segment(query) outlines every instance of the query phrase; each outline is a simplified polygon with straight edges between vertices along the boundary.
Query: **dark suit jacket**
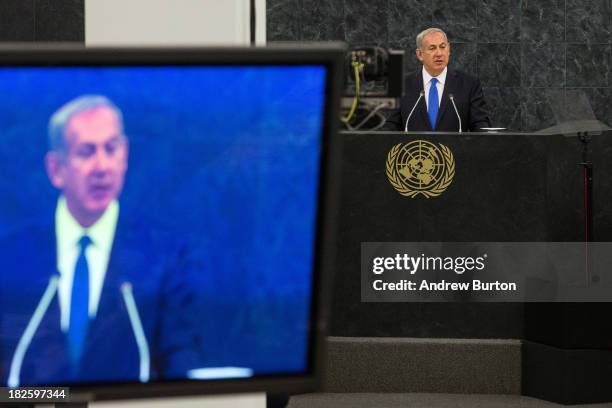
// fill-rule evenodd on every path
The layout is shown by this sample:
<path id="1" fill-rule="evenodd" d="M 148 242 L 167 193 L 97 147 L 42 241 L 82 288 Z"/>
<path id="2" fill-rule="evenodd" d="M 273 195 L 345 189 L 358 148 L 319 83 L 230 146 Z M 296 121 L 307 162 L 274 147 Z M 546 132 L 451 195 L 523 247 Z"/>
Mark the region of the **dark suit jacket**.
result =
<path id="1" fill-rule="evenodd" d="M 479 80 L 459 71 L 454 71 L 449 69 L 447 75 L 441 100 L 435 129 L 432 129 L 428 118 L 425 97 L 424 94 L 411 116 L 408 125 L 408 131 L 448 131 L 455 132 L 459 130 L 459 122 L 449 97 L 452 93 L 460 117 L 463 131 L 478 131 L 483 127 L 491 127 L 481 86 Z M 388 130 L 404 131 L 407 118 L 423 89 L 422 69 L 406 77 L 405 94 L 400 103 L 400 109 L 395 111 L 390 115 L 384 128 Z"/>
<path id="2" fill-rule="evenodd" d="M 180 249 L 158 232 L 152 231 L 147 223 L 135 223 L 136 217 L 129 218 L 120 215 L 98 308 L 96 317 L 90 323 L 79 374 L 71 374 L 68 362 L 65 334 L 61 331 L 59 301 L 56 293 L 44 316 L 26 353 L 21 370 L 20 385 L 105 381 L 138 381 L 140 359 L 134 335 L 120 287 L 125 282 L 131 283 L 134 297 L 144 330 L 151 357 L 151 378 L 184 378 L 188 369 L 200 367 L 200 341 L 195 333 L 193 319 L 198 313 L 189 307 L 194 299 Z M 52 275 L 56 274 L 56 247 L 53 223 L 43 226 L 33 226 L 16 233 L 1 242 L 0 307 L 0 385 L 6 386 L 11 363 L 17 344 L 46 288 Z"/>

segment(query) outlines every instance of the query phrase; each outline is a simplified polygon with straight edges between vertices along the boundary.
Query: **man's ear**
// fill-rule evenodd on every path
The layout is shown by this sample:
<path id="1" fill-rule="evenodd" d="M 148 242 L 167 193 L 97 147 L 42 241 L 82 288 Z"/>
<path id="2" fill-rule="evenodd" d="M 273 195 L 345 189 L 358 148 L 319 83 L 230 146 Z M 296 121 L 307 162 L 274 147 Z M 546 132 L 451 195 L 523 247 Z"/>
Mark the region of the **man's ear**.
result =
<path id="1" fill-rule="evenodd" d="M 422 60 L 422 52 L 418 47 L 415 51 L 416 52 L 417 60 L 418 58 L 421 62 Z"/>
<path id="2" fill-rule="evenodd" d="M 58 189 L 62 189 L 64 184 L 64 180 L 60 155 L 56 151 L 51 151 L 46 154 L 45 159 L 45 165 L 48 177 L 52 185 Z"/>

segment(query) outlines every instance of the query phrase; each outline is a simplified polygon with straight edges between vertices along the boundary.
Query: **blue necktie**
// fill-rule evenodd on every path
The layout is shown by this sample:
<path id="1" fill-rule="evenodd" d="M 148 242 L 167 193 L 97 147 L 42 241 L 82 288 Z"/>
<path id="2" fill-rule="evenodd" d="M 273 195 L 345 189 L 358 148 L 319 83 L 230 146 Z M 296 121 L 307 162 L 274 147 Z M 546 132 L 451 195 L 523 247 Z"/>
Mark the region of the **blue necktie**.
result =
<path id="1" fill-rule="evenodd" d="M 88 306 L 89 304 L 89 270 L 85 252 L 87 246 L 91 244 L 91 240 L 87 235 L 83 235 L 79 241 L 80 251 L 75 265 L 73 279 L 70 309 L 70 315 L 68 337 L 70 363 L 74 373 L 78 371 L 80 359 L 82 354 L 85 342 L 89 320 Z"/>
<path id="2" fill-rule="evenodd" d="M 429 92 L 428 103 L 428 115 L 432 130 L 435 130 L 435 126 L 439 108 L 439 99 L 437 87 L 436 85 L 438 81 L 437 78 L 432 78 Z"/>

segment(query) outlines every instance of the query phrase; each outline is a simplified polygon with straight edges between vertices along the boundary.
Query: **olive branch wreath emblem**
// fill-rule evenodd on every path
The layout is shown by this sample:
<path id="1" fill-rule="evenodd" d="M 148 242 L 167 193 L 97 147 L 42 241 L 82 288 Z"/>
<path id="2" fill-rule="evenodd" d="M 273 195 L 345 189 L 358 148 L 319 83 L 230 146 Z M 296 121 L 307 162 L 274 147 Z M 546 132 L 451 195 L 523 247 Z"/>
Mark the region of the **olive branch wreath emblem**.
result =
<path id="1" fill-rule="evenodd" d="M 430 188 L 426 189 L 417 189 L 411 188 L 409 184 L 405 182 L 401 174 L 398 173 L 397 164 L 397 157 L 404 145 L 408 146 L 412 144 L 422 142 L 418 140 L 405 144 L 396 144 L 388 153 L 386 164 L 386 175 L 392 187 L 402 195 L 413 198 L 421 194 L 427 198 L 436 197 L 446 190 L 451 183 L 455 174 L 455 163 L 453 155 L 451 151 L 447 146 L 440 144 L 436 148 L 440 153 L 444 161 L 444 173 L 440 180 Z"/>

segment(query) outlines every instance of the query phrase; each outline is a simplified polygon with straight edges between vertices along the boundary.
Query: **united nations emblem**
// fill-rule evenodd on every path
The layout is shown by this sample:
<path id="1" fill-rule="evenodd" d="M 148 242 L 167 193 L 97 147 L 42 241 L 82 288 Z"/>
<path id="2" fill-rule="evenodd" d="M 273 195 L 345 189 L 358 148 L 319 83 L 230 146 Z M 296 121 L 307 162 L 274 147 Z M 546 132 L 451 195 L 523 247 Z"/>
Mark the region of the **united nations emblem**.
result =
<path id="1" fill-rule="evenodd" d="M 453 154 L 447 146 L 440 144 L 436 144 L 423 140 L 416 140 L 409 143 L 401 143 L 396 145 L 389 151 L 386 163 L 386 172 L 389 182 L 401 195 L 413 198 L 420 194 L 428 198 L 438 196 L 448 188 L 452 181 L 455 174 L 455 164 Z"/>

